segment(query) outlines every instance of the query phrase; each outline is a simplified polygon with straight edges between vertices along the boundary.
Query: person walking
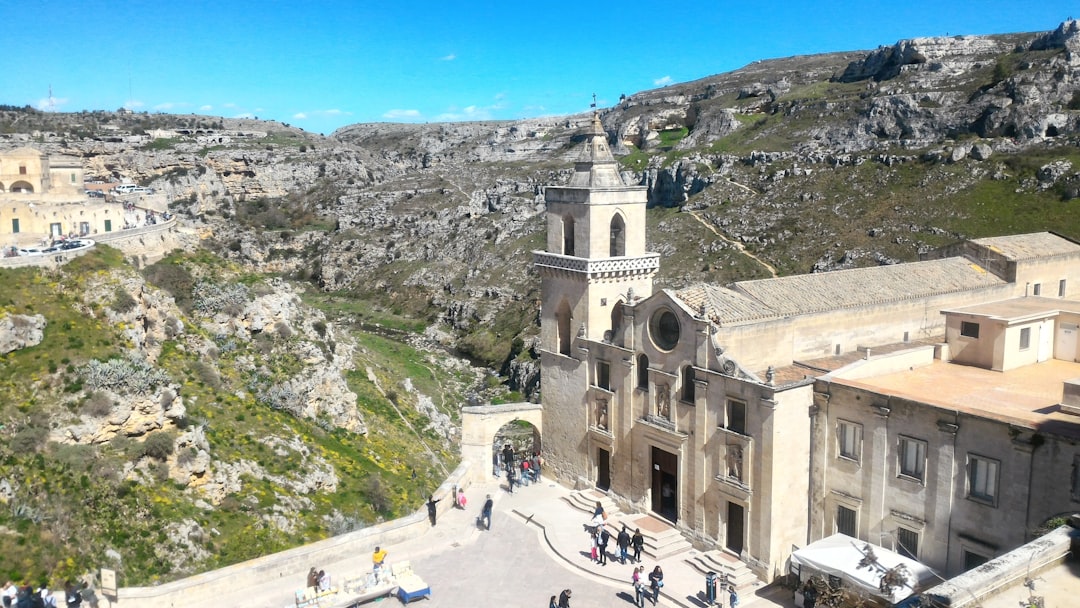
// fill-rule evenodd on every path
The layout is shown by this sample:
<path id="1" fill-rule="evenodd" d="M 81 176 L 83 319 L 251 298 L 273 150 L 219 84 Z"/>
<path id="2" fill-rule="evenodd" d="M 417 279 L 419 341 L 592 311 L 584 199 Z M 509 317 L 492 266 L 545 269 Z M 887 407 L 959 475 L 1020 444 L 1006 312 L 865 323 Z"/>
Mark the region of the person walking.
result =
<path id="1" fill-rule="evenodd" d="M 560 593 L 558 604 L 558 608 L 570 608 L 571 589 L 565 589 Z"/>
<path id="2" fill-rule="evenodd" d="M 631 542 L 634 552 L 633 558 L 636 563 L 641 563 L 641 552 L 643 548 L 644 540 L 639 528 L 636 528 L 633 536 Z"/>
<path id="3" fill-rule="evenodd" d="M 733 584 L 729 584 L 728 590 L 729 594 L 729 608 L 738 608 L 739 602 L 739 597 L 736 589 Z"/>
<path id="4" fill-rule="evenodd" d="M 592 528 L 590 532 L 590 545 L 591 549 L 590 552 L 591 558 L 594 563 L 598 561 L 598 528 Z"/>
<path id="5" fill-rule="evenodd" d="M 598 536 L 599 564 L 605 566 L 607 562 L 607 548 L 610 538 L 610 534 L 606 528 L 607 527 L 602 527 Z"/>
<path id="6" fill-rule="evenodd" d="M 621 528 L 616 540 L 616 543 L 619 548 L 620 560 L 623 565 L 626 564 L 628 557 L 628 552 L 631 539 L 625 524 Z"/>
<path id="7" fill-rule="evenodd" d="M 632 576 L 632 583 L 634 588 L 635 596 L 634 594 L 635 603 L 638 608 L 644 608 L 644 601 L 646 594 L 646 587 L 643 578 L 644 566 L 635 566 Z"/>
<path id="8" fill-rule="evenodd" d="M 485 525 L 486 530 L 490 531 L 491 527 L 491 518 L 493 507 L 493 501 L 491 496 L 489 493 L 482 508 L 481 518 L 480 519 Z"/>
<path id="9" fill-rule="evenodd" d="M 515 473 L 514 468 L 511 467 L 506 470 L 507 478 L 507 486 L 509 494 L 513 494 L 513 490 L 515 482 Z"/>
<path id="10" fill-rule="evenodd" d="M 660 590 L 664 584 L 663 580 L 664 576 L 662 569 L 660 565 L 656 565 L 653 571 L 649 575 L 650 587 L 653 593 L 652 602 L 654 606 L 658 604 L 658 597 Z"/>
<path id="11" fill-rule="evenodd" d="M 432 494 L 430 495 L 426 504 L 430 521 L 432 527 L 436 526 L 437 504 L 441 499 L 434 499 Z"/>
<path id="12" fill-rule="evenodd" d="M 557 597 L 558 596 L 554 595 L 550 597 L 549 604 L 549 608 L 558 608 L 557 599 Z"/>

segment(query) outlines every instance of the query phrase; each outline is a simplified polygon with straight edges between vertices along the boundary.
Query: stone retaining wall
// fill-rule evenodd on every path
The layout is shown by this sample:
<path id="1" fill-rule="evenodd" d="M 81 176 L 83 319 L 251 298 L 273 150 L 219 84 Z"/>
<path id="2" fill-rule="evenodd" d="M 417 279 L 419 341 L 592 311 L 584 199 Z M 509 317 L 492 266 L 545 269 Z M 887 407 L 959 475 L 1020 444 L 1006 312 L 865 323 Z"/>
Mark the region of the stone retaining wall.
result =
<path id="1" fill-rule="evenodd" d="M 420 536 L 430 529 L 426 507 L 422 507 L 410 515 L 374 526 L 277 553 L 154 587 L 128 587 L 119 589 L 116 605 L 144 608 L 172 608 L 176 606 L 216 606 L 216 600 L 222 593 L 239 588 L 255 588 L 272 579 L 289 578 L 302 579 L 312 564 L 331 564 L 371 552 L 374 546 L 390 546 Z M 453 471 L 434 493 L 435 498 L 439 499 L 438 510 L 441 515 L 454 507 L 451 495 L 454 486 L 463 489 L 468 488 L 470 464 L 466 461 Z M 102 598 L 101 607 L 108 608 L 115 605 L 107 598 Z"/>

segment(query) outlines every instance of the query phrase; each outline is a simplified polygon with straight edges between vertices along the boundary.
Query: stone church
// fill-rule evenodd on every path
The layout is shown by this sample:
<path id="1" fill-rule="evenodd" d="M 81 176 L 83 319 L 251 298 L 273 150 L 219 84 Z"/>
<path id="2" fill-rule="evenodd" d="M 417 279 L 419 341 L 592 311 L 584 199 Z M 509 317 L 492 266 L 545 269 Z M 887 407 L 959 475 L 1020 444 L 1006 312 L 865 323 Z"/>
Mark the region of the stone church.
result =
<path id="1" fill-rule="evenodd" d="M 646 251 L 646 191 L 625 183 L 595 114 L 567 186 L 546 188 L 547 250 L 534 252 L 534 264 L 541 278 L 541 369 L 545 470 L 567 485 L 605 490 L 625 511 L 649 512 L 672 524 L 699 548 L 722 550 L 740 558 L 765 582 L 787 573 L 791 551 L 838 532 L 905 553 L 951 576 L 1028 541 L 1040 522 L 1080 508 L 1080 398 L 1077 329 L 1080 322 L 1080 243 L 1051 232 L 971 240 L 937 252 L 920 262 L 662 291 L 652 289 L 661 255 Z"/>

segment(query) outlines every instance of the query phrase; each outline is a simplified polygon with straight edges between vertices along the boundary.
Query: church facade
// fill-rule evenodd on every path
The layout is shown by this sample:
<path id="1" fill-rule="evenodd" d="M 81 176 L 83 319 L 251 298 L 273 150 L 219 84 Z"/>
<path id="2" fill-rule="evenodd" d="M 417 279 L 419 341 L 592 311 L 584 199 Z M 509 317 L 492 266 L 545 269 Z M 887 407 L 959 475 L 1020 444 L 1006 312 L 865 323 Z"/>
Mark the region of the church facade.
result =
<path id="1" fill-rule="evenodd" d="M 596 115 L 568 186 L 547 188 L 547 250 L 534 252 L 534 264 L 541 278 L 541 374 L 546 470 L 568 485 L 603 489 L 627 511 L 651 512 L 673 524 L 700 547 L 722 549 L 740 557 L 765 581 L 786 574 L 791 550 L 844 529 L 865 540 L 894 547 L 898 521 L 939 521 L 946 515 L 936 502 L 943 487 L 920 485 L 923 509 L 880 495 L 895 490 L 899 422 L 911 419 L 937 421 L 940 404 L 904 401 L 914 409 L 882 429 L 865 422 L 860 436 L 878 438 L 856 475 L 850 458 L 837 463 L 838 425 L 863 419 L 835 404 L 861 401 L 858 387 L 843 383 L 956 360 L 967 365 L 998 353 L 1013 366 L 1039 365 L 1039 353 L 1014 354 L 1018 331 L 972 346 L 960 332 L 959 312 L 974 306 L 1030 296 L 1065 303 L 1076 297 L 1080 283 L 1080 245 L 1058 235 L 1044 233 L 968 241 L 916 263 L 741 282 L 727 287 L 702 283 L 673 291 L 652 289 L 661 256 L 645 251 L 645 188 L 624 183 Z M 1046 314 L 1037 325 L 1028 324 L 1027 345 L 1056 341 L 1073 322 L 1068 314 Z M 945 569 L 961 570 L 965 559 L 959 544 L 951 548 L 926 546 L 925 557 Z M 976 556 L 992 557 L 1017 545 L 1016 536 L 987 542 Z M 933 464 L 957 469 L 934 480 L 951 485 L 967 478 L 959 460 Z M 1048 357 L 1079 369 L 1075 342 Z M 1022 529 L 1035 515 L 1014 513 L 1019 502 L 1009 502 L 1001 521 L 1017 521 Z M 1010 479 L 994 479 L 1001 487 L 1020 478 L 1022 468 L 1009 466 Z M 1075 446 L 1048 465 L 1058 467 L 1076 451 Z M 844 396 L 827 407 L 825 395 L 834 391 Z M 1038 512 L 1068 507 L 1069 497 Z M 1001 414 L 995 428 L 1012 428 Z M 858 516 L 854 527 L 841 504 Z M 1012 432 L 1030 438 L 1035 429 Z M 924 468 L 932 455 L 922 450 Z"/>

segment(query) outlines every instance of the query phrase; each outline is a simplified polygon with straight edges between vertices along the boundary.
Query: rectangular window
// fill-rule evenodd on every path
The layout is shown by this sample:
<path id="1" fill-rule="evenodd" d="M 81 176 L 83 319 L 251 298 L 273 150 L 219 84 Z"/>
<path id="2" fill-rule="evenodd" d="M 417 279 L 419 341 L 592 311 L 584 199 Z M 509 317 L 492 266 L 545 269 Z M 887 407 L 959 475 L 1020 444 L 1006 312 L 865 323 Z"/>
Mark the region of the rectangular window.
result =
<path id="1" fill-rule="evenodd" d="M 733 432 L 746 435 L 746 406 L 743 402 L 732 400 L 728 400 L 727 407 L 727 429 Z"/>
<path id="2" fill-rule="evenodd" d="M 979 338 L 979 324 L 977 323 L 961 321 L 960 335 L 966 337 L 975 338 Z"/>
<path id="3" fill-rule="evenodd" d="M 1031 328 L 1022 328 L 1020 334 L 1020 344 L 1019 346 L 1020 350 L 1025 350 L 1029 349 L 1030 345 L 1030 338 Z"/>
<path id="4" fill-rule="evenodd" d="M 897 551 L 898 553 L 911 559 L 918 560 L 919 533 L 900 527 L 897 530 Z"/>
<path id="5" fill-rule="evenodd" d="M 112 230 L 112 221 L 108 219 L 104 220 L 104 231 L 107 232 L 111 232 Z"/>
<path id="6" fill-rule="evenodd" d="M 1059 280 L 1058 297 L 1065 297 L 1066 289 L 1066 279 Z"/>
<path id="7" fill-rule="evenodd" d="M 859 461 L 860 451 L 861 425 L 840 420 L 837 431 L 839 446 L 839 456 L 843 458 Z"/>
<path id="8" fill-rule="evenodd" d="M 993 502 L 996 497 L 996 489 L 998 481 L 998 462 L 980 457 L 969 455 L 969 481 L 968 496 L 980 500 Z"/>
<path id="9" fill-rule="evenodd" d="M 25 175 L 27 174 L 27 170 L 26 166 L 20 166 L 19 169 L 19 174 L 21 175 Z"/>
<path id="10" fill-rule="evenodd" d="M 12 233 L 19 233 L 20 231 L 20 222 L 18 218 L 13 218 L 12 221 Z"/>
<path id="11" fill-rule="evenodd" d="M 980 566 L 989 561 L 989 558 L 979 554 L 965 550 L 963 551 L 964 571 L 971 570 Z"/>
<path id="12" fill-rule="evenodd" d="M 601 388 L 606 390 L 610 390 L 610 365 L 606 362 L 598 361 L 596 365 L 596 385 Z"/>
<path id="13" fill-rule="evenodd" d="M 76 174 L 74 173 L 73 172 L 70 176 L 70 180 L 72 184 L 75 184 L 76 182 Z"/>
<path id="14" fill-rule="evenodd" d="M 901 436 L 899 444 L 900 451 L 899 456 L 899 467 L 900 475 L 908 477 L 922 481 L 925 472 L 926 444 L 925 442 Z"/>
<path id="15" fill-rule="evenodd" d="M 838 506 L 836 520 L 836 529 L 837 533 L 841 533 L 853 537 L 857 537 L 857 524 L 856 519 L 857 515 L 856 511 L 843 506 Z"/>
<path id="16" fill-rule="evenodd" d="M 1033 295 L 1036 296 L 1040 296 L 1041 294 L 1041 283 L 1035 283 L 1033 287 Z"/>

